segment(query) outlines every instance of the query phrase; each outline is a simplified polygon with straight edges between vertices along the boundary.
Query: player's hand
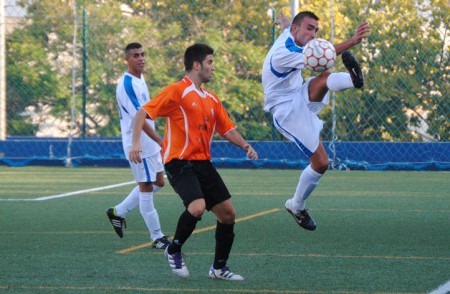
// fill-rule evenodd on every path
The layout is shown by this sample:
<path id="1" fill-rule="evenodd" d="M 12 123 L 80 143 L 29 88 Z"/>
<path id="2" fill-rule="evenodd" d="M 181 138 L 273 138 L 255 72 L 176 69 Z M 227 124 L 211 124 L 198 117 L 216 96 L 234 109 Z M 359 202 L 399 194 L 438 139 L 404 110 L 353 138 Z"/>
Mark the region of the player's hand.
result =
<path id="1" fill-rule="evenodd" d="M 290 19 L 286 16 L 282 14 L 280 14 L 276 19 L 275 24 L 279 24 L 282 30 L 282 31 L 291 25 L 291 23 Z"/>
<path id="2" fill-rule="evenodd" d="M 353 42 L 355 45 L 361 43 L 362 40 L 366 38 L 370 35 L 370 26 L 368 22 L 367 21 L 363 21 L 357 28 L 355 33 L 352 39 L 353 39 Z"/>
<path id="3" fill-rule="evenodd" d="M 141 163 L 142 161 L 140 154 L 142 151 L 142 147 L 140 143 L 138 144 L 133 144 L 129 151 L 129 160 L 132 162 L 137 163 Z"/>
<path id="4" fill-rule="evenodd" d="M 251 159 L 255 159 L 254 160 L 258 159 L 258 155 L 257 153 L 250 144 L 245 144 L 247 145 L 244 145 L 243 149 L 247 151 L 247 157 Z"/>

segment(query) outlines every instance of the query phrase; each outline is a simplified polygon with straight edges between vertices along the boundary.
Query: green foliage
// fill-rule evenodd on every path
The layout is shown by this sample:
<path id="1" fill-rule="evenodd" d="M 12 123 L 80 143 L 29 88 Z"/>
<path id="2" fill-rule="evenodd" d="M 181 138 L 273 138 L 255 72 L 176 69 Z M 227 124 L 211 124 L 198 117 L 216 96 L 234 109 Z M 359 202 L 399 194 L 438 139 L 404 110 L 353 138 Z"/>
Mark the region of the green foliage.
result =
<path id="1" fill-rule="evenodd" d="M 138 41 L 146 48 L 147 55 L 145 75 L 152 97 L 165 86 L 180 79 L 184 73 L 182 57 L 186 47 L 196 42 L 206 42 L 216 50 L 214 80 L 205 87 L 218 94 L 245 137 L 251 140 L 265 140 L 282 139 L 273 131 L 271 117 L 263 111 L 263 94 L 260 77 L 261 68 L 266 54 L 279 31 L 268 12 L 269 7 L 278 14 L 290 15 L 288 0 L 276 1 L 239 1 L 235 0 L 191 1 L 170 0 L 160 1 L 102 0 L 65 1 L 33 0 L 27 8 L 27 14 L 18 28 L 7 36 L 7 103 L 9 135 L 40 135 L 40 123 L 52 121 L 63 136 L 69 134 L 72 100 L 75 100 L 75 136 L 120 136 L 115 95 L 116 82 L 126 68 L 122 49 L 128 43 Z M 335 109 L 327 106 L 321 114 L 325 124 L 322 138 L 330 141 L 334 136 L 343 141 L 418 141 L 429 140 L 446 141 L 450 138 L 449 73 L 449 5 L 445 0 L 423 1 L 392 0 L 382 1 L 353 0 L 333 1 L 326 0 L 312 1 L 300 1 L 300 9 L 314 11 L 320 18 L 320 37 L 339 43 L 351 37 L 357 25 L 366 18 L 371 24 L 372 30 L 370 38 L 352 49 L 362 64 L 366 79 L 365 91 L 347 91 L 336 94 Z M 339 60 L 334 71 L 346 71 Z M 336 116 L 336 129 L 332 129 L 333 117 Z M 305 77 L 314 73 L 305 71 Z M 83 60 L 83 49 L 87 56 Z M 83 88 L 86 92 L 84 104 Z M 84 77 L 83 62 L 86 66 Z M 74 32 L 76 32 L 74 52 Z"/>

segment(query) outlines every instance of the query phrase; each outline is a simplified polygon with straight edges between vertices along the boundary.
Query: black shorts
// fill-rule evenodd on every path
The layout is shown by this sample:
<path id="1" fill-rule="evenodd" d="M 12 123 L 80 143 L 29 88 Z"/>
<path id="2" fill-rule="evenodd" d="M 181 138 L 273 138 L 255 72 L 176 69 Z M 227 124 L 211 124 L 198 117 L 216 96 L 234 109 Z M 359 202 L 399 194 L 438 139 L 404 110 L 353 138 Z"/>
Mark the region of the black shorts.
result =
<path id="1" fill-rule="evenodd" d="M 216 205 L 232 197 L 231 196 L 225 184 L 215 168 L 209 160 L 199 160 L 195 161 L 181 160 L 176 160 L 174 159 L 165 165 L 165 170 L 170 184 L 183 201 L 184 206 L 187 207 L 193 201 L 197 199 L 204 198 L 206 205 L 206 209 L 209 210 Z"/>

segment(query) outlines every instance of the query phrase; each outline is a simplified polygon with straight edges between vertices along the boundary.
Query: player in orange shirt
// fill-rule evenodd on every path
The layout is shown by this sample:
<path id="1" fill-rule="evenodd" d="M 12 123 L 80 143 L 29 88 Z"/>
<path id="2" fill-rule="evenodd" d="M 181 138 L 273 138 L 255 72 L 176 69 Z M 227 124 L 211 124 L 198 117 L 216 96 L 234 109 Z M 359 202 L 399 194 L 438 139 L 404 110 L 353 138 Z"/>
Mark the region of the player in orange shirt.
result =
<path id="1" fill-rule="evenodd" d="M 181 81 L 168 86 L 159 94 L 141 108 L 135 116 L 132 146 L 129 153 L 130 161 L 141 162 L 140 153 L 142 149 L 139 139 L 146 118 L 166 117 L 166 126 L 164 138 L 162 145 L 165 169 L 170 183 L 183 201 L 186 209 L 179 218 L 173 241 L 166 249 L 165 254 L 171 268 L 172 272 L 182 277 L 188 277 L 189 273 L 180 249 L 192 233 L 205 210 L 210 210 L 217 216 L 217 223 L 215 235 L 216 242 L 214 262 L 209 271 L 209 276 L 216 279 L 231 280 L 244 280 L 242 276 L 231 272 L 227 264 L 234 238 L 235 209 L 231 201 L 231 196 L 225 184 L 211 162 L 210 148 L 215 130 L 227 140 L 246 151 L 248 158 L 254 159 L 258 158 L 257 152 L 245 140 L 236 129 L 236 125 L 232 122 L 218 97 L 213 93 L 202 88 L 201 85 L 212 80 L 214 68 L 213 61 L 214 50 L 206 44 L 194 44 L 185 51 L 184 60 L 186 75 Z"/>

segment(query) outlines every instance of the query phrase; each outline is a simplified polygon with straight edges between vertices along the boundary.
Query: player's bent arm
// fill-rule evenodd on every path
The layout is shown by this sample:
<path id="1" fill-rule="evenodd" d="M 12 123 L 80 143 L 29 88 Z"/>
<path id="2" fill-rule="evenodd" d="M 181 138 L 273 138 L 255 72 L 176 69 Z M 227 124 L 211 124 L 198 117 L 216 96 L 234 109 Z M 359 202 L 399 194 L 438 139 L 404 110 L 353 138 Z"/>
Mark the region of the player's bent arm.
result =
<path id="1" fill-rule="evenodd" d="M 370 34 L 370 26 L 368 22 L 364 20 L 357 28 L 355 33 L 353 37 L 341 43 L 335 44 L 334 45 L 336 52 L 337 56 L 338 55 L 342 53 L 342 51 L 347 50 L 356 45 L 360 43 L 363 39 L 367 38 Z"/>
<path id="2" fill-rule="evenodd" d="M 147 115 L 145 111 L 141 109 L 139 110 L 138 110 L 134 118 L 133 124 L 132 141 L 132 145 L 129 152 L 129 160 L 136 163 L 141 163 L 142 161 L 141 157 L 140 156 L 140 152 L 142 151 L 142 147 L 140 141 L 140 135 L 145 123 L 145 120 Z"/>
<path id="3" fill-rule="evenodd" d="M 283 14 L 280 14 L 277 18 L 275 23 L 280 25 L 282 33 L 286 28 L 287 28 L 291 26 L 291 22 L 289 18 Z"/>
<path id="4" fill-rule="evenodd" d="M 233 130 L 228 131 L 223 137 L 235 145 L 243 149 L 247 152 L 247 157 L 253 159 L 258 159 L 258 155 L 257 153 L 249 143 L 245 141 L 245 140 L 236 129 L 231 129 Z"/>
<path id="5" fill-rule="evenodd" d="M 147 135 L 159 145 L 162 146 L 163 141 L 153 128 L 147 123 L 144 123 L 143 130 Z"/>

